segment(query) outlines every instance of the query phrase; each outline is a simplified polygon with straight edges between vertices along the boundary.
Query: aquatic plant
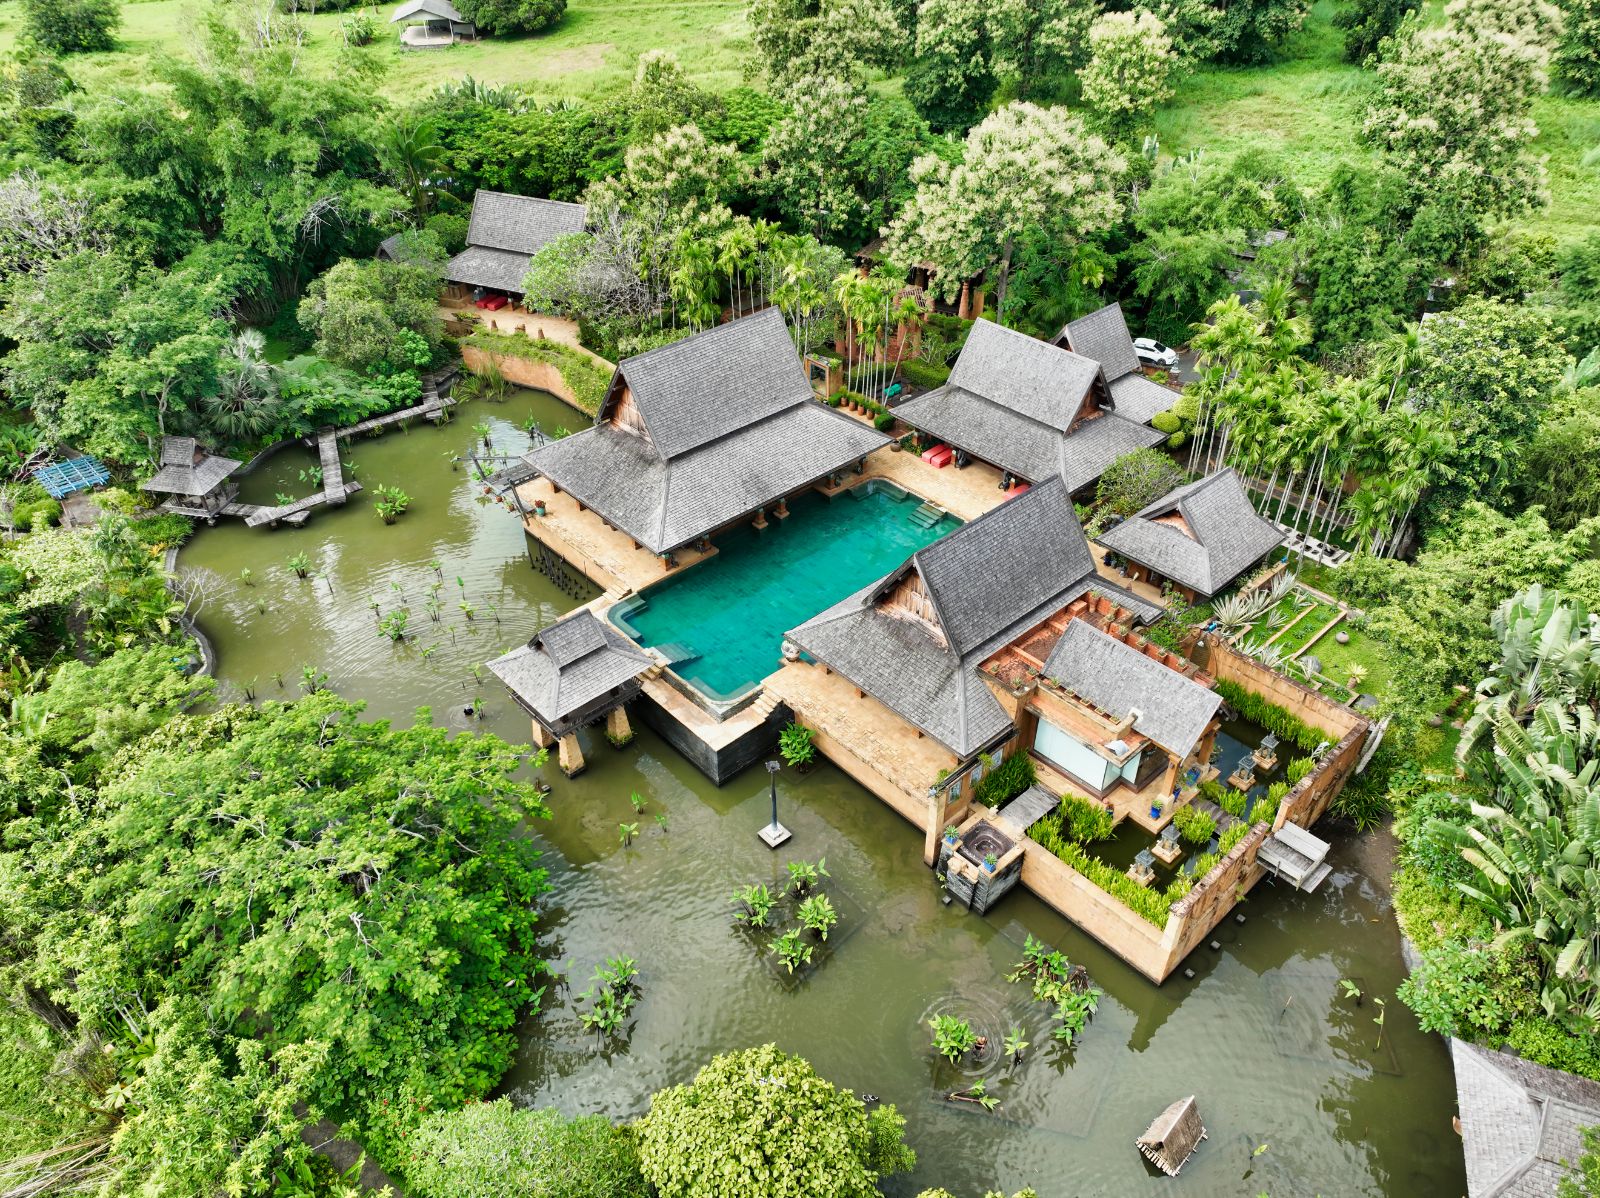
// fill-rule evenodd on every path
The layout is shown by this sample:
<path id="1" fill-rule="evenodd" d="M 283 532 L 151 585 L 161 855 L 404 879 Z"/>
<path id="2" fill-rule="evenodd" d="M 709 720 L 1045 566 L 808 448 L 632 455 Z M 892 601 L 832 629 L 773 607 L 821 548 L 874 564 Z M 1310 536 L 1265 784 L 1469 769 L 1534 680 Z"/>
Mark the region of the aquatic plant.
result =
<path id="1" fill-rule="evenodd" d="M 820 939 L 826 941 L 831 927 L 837 923 L 838 917 L 836 912 L 827 896 L 822 894 L 815 894 L 803 900 L 798 909 L 797 915 L 803 927 L 818 934 Z"/>
<path id="2" fill-rule="evenodd" d="M 1030 1047 L 1030 1043 L 1025 1039 L 1021 1028 L 1014 1028 L 1004 1037 L 1003 1050 L 1010 1059 L 1013 1065 L 1020 1064 L 1026 1050 Z"/>
<path id="3" fill-rule="evenodd" d="M 375 498 L 374 509 L 386 525 L 393 525 L 400 516 L 408 510 L 411 499 L 401 488 L 379 484 L 375 489 Z"/>
<path id="4" fill-rule="evenodd" d="M 795 895 L 806 895 L 819 883 L 819 879 L 830 876 L 825 867 L 825 857 L 814 864 L 803 861 L 789 862 L 786 867 L 790 878 L 790 887 Z"/>
<path id="5" fill-rule="evenodd" d="M 629 799 L 630 804 L 636 814 L 642 813 L 646 805 L 646 800 L 635 791 L 630 794 Z"/>
<path id="6" fill-rule="evenodd" d="M 765 884 L 757 884 L 735 892 L 732 901 L 743 904 L 744 910 L 735 915 L 735 919 L 752 927 L 764 927 L 777 901 Z"/>
<path id="7" fill-rule="evenodd" d="M 943 1015 L 934 1015 L 928 1021 L 932 1034 L 932 1048 L 952 1063 L 957 1063 L 978 1044 L 978 1039 L 968 1021 L 953 1016 Z"/>
<path id="8" fill-rule="evenodd" d="M 299 579 L 307 578 L 312 565 L 310 557 L 305 552 L 297 552 L 288 559 L 286 563 Z"/>
<path id="9" fill-rule="evenodd" d="M 605 1035 L 613 1035 L 620 1031 L 628 1015 L 640 996 L 635 959 L 626 957 L 613 957 L 595 968 L 595 985 L 575 997 L 581 1002 L 592 1002 L 593 1006 L 588 1011 L 580 1010 L 578 1014 L 580 1021 L 585 1027 Z"/>
<path id="10" fill-rule="evenodd" d="M 315 694 L 323 689 L 328 678 L 327 673 L 312 665 L 307 664 L 302 666 L 302 682 L 307 694 Z"/>
<path id="11" fill-rule="evenodd" d="M 402 642 L 406 636 L 406 628 L 409 618 L 409 613 L 404 609 L 397 609 L 386 614 L 379 622 L 379 629 L 394 642 Z"/>
<path id="12" fill-rule="evenodd" d="M 946 1101 L 966 1101 L 982 1106 L 984 1110 L 992 1112 L 998 1108 L 1000 1104 L 999 1099 L 987 1093 L 984 1079 L 978 1079 L 972 1086 L 964 1090 L 951 1092 L 946 1095 Z"/>
<path id="13" fill-rule="evenodd" d="M 619 842 L 625 847 L 630 846 L 632 841 L 638 834 L 639 826 L 637 822 L 631 823 L 621 822 L 619 826 Z"/>
<path id="14" fill-rule="evenodd" d="M 792 720 L 781 732 L 779 738 L 779 751 L 785 763 L 791 766 L 800 766 L 809 764 L 815 759 L 816 749 L 813 740 L 814 735 L 813 730 Z"/>
<path id="15" fill-rule="evenodd" d="M 783 962 L 789 973 L 793 974 L 797 965 L 807 964 L 812 960 L 813 946 L 804 941 L 798 929 L 791 929 L 773 941 L 771 952 Z"/>

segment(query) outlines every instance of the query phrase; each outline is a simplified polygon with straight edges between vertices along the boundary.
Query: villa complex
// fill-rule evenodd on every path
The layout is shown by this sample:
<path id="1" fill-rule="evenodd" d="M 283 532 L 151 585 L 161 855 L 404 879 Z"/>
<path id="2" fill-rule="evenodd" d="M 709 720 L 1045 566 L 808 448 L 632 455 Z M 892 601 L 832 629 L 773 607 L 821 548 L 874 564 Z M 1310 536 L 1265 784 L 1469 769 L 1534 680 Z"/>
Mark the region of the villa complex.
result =
<path id="1" fill-rule="evenodd" d="M 1326 845 L 1305 833 L 1358 765 L 1372 732 L 1364 717 L 1194 632 L 1180 653 L 1144 631 L 1164 615 L 1162 581 L 1190 596 L 1210 595 L 1253 570 L 1282 541 L 1227 471 L 1182 488 L 1102 536 L 1101 544 L 1135 567 L 1130 576 L 1096 561 L 1072 500 L 1122 454 L 1163 440 L 1145 421 L 1169 405 L 1174 393 L 1127 369 L 1126 328 L 1114 307 L 1069 327 L 1070 350 L 977 320 L 947 385 L 893 408 L 894 418 L 961 454 L 922 456 L 816 395 L 781 314 L 774 307 L 619 363 L 591 428 L 535 447 L 508 477 L 530 535 L 602 587 L 602 597 L 492 664 L 570 773 L 583 766 L 577 731 L 604 719 L 613 741 L 627 734 L 625 703 L 719 784 L 771 753 L 778 731 L 792 720 L 810 730 L 816 748 L 914 825 L 951 892 L 981 911 L 1017 884 L 1029 888 L 1152 979 L 1162 981 L 1268 870 L 1292 884 L 1315 884 Z M 1223 679 L 1279 708 L 1307 755 L 1287 774 L 1265 730 L 1234 719 L 1217 688 Z M 1219 786 L 1220 759 L 1247 761 Z M 1180 846 L 1177 822 L 1197 848 Z M 1084 847 L 1111 835 L 1115 847 Z"/>

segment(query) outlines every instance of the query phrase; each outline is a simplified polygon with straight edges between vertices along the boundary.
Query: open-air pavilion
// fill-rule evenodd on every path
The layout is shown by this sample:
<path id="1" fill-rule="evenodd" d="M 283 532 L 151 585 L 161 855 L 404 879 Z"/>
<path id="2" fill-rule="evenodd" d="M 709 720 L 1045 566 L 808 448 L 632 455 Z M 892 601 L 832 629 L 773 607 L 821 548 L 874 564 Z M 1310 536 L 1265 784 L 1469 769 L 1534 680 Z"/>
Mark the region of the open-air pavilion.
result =
<path id="1" fill-rule="evenodd" d="M 142 490 L 167 497 L 162 506 L 166 511 L 212 519 L 229 503 L 237 489 L 230 482 L 230 476 L 242 466 L 239 461 L 210 454 L 198 445 L 194 437 L 163 437 L 158 473 L 141 485 Z"/>
<path id="2" fill-rule="evenodd" d="M 484 293 L 521 297 L 532 256 L 559 237 L 583 231 L 587 217 L 585 205 L 479 189 L 474 195 L 465 248 L 446 263 L 443 277 L 459 299 L 473 298 Z M 417 0 L 426 4 L 446 0 Z"/>
<path id="3" fill-rule="evenodd" d="M 559 766 L 569 777 L 583 770 L 585 763 L 577 738 L 579 729 L 605 720 L 607 737 L 616 745 L 633 737 L 625 705 L 639 695 L 641 675 L 655 667 L 655 660 L 585 607 L 543 629 L 525 645 L 487 663 L 489 669 L 506 684 L 519 706 L 531 716 L 534 740 L 542 749 L 557 745 Z"/>
<path id="4" fill-rule="evenodd" d="M 1073 494 L 1093 484 L 1114 461 L 1131 451 L 1160 444 L 1166 437 L 1138 420 L 1125 418 L 1107 386 L 1098 362 L 982 319 L 975 323 L 946 385 L 900 405 L 894 412 L 903 422 L 955 450 L 957 467 L 972 459 L 989 462 L 1004 472 L 1003 486 L 1018 482 L 1037 484 L 1059 474 Z"/>
<path id="5" fill-rule="evenodd" d="M 460 40 L 475 40 L 477 36 L 475 25 L 461 14 L 449 0 L 407 0 L 396 9 L 390 23 L 404 23 L 400 36 L 401 45 L 411 48 L 439 48 L 449 46 Z"/>

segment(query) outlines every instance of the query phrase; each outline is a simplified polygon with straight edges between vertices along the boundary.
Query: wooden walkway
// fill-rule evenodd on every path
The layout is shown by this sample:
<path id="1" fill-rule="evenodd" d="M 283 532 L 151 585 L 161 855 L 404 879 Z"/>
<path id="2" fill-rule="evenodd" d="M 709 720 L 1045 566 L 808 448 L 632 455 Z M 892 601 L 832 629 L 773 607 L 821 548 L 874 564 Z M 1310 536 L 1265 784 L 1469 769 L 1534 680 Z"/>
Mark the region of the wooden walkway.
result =
<path id="1" fill-rule="evenodd" d="M 444 412 L 456 402 L 453 396 L 441 396 L 439 390 L 440 383 L 450 381 L 447 377 L 430 372 L 422 375 L 422 403 L 416 406 L 369 419 L 347 427 L 338 429 L 334 435 L 340 439 L 381 430 L 420 417 L 435 423 L 442 421 Z"/>

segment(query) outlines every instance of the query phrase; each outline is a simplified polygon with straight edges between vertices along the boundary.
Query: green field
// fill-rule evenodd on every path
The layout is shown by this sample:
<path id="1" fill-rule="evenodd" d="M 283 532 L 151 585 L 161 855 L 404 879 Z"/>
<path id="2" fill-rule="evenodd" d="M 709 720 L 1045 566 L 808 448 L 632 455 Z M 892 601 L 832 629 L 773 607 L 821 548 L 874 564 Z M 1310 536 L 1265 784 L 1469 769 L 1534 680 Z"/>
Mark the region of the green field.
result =
<path id="1" fill-rule="evenodd" d="M 619 89 L 630 81 L 639 54 L 658 47 L 676 50 L 689 76 L 704 87 L 721 91 L 738 85 L 750 50 L 742 0 L 573 0 L 559 26 L 543 35 L 523 38 L 492 38 L 442 49 L 401 50 L 397 27 L 386 24 L 392 5 L 369 9 L 381 23 L 377 41 L 360 51 L 384 65 L 384 74 L 375 89 L 391 100 L 404 101 L 441 83 L 469 76 L 492 84 L 519 84 L 543 98 L 573 97 Z M 148 59 L 163 53 L 192 57 L 199 26 L 200 0 L 153 0 L 123 5 L 122 48 L 118 51 L 78 56 L 69 61 L 69 71 L 81 85 L 93 88 L 144 81 Z M 326 13 L 304 18 L 308 30 L 307 61 L 314 68 L 332 70 L 341 45 L 340 24 L 350 13 Z M 7 0 L 0 4 L 0 54 L 14 50 L 21 22 L 20 4 Z"/>

